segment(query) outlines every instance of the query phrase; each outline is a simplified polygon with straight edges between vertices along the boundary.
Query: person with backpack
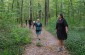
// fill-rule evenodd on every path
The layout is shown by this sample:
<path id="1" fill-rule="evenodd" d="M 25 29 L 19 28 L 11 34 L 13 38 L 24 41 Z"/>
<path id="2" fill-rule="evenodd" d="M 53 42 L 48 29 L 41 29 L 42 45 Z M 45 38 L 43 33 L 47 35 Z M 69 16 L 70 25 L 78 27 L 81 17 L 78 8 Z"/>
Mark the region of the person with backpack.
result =
<path id="1" fill-rule="evenodd" d="M 38 37 L 38 41 L 39 40 L 41 39 L 39 38 L 42 30 L 42 22 L 41 24 L 39 19 L 37 19 L 37 22 L 35 24 L 37 37 Z"/>

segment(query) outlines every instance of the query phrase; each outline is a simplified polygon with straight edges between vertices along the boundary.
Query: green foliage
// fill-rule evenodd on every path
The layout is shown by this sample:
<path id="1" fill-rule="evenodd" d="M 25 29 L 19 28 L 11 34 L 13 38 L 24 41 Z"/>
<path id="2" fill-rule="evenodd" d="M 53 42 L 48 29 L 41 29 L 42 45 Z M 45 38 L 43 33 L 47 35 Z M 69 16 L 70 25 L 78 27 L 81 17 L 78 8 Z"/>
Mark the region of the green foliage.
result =
<path id="1" fill-rule="evenodd" d="M 31 42 L 31 33 L 29 29 L 28 28 L 24 28 L 20 27 L 19 26 L 16 21 L 17 15 L 16 17 L 16 13 L 11 11 L 10 9 L 10 11 L 6 10 L 2 12 L 0 12 L 0 55 L 22 55 L 24 48 L 24 47 L 26 44 L 30 44 Z"/>
<path id="2" fill-rule="evenodd" d="M 27 30 L 29 29 L 23 28 L 18 28 L 11 30 L 14 32 L 12 33 L 11 34 L 11 38 L 15 39 L 16 43 L 15 41 L 16 44 L 21 43 L 25 44 L 30 43 L 31 39 L 30 33 L 31 35 L 30 31 Z M 28 37 L 28 35 L 29 35 L 29 36 Z"/>
<path id="3" fill-rule="evenodd" d="M 84 45 L 85 41 L 84 42 L 85 38 L 85 36 L 84 38 L 85 34 L 84 35 L 85 31 L 82 30 L 82 31 L 77 30 L 79 31 L 75 30 L 73 31 L 69 31 L 68 36 L 68 38 L 66 42 L 66 46 L 67 48 L 70 52 L 70 54 L 75 55 L 84 55 L 85 53 L 85 43 Z"/>
<path id="4" fill-rule="evenodd" d="M 6 31 L 0 32 L 0 48 L 1 50 L 0 50 L 0 55 L 16 55 L 17 54 L 17 55 L 21 55 L 24 49 L 24 45 L 29 44 L 31 43 L 31 33 L 30 33 L 30 30 L 28 30 L 27 28 L 14 27 L 10 29 L 9 28 L 6 28 Z M 7 30 L 11 30 L 9 32 Z M 5 23 L 6 24 L 6 23 Z M 7 31 L 7 32 L 6 32 Z"/>
<path id="5" fill-rule="evenodd" d="M 2 50 L 1 48 L 0 52 L 0 55 L 22 55 L 24 48 L 23 46 L 15 45 L 11 46 L 10 46 L 7 48 Z"/>
<path id="6" fill-rule="evenodd" d="M 0 55 L 21 55 L 24 49 L 24 45 L 32 43 L 31 42 L 31 35 L 30 30 L 26 29 L 28 28 L 23 28 L 16 26 L 18 25 L 13 25 L 12 21 L 11 23 L 12 19 L 10 22 L 7 18 L 7 20 L 3 18 L 4 19 L 0 20 L 1 21 L 0 26 Z M 4 22 L 3 23 L 3 21 L 4 21 Z"/>

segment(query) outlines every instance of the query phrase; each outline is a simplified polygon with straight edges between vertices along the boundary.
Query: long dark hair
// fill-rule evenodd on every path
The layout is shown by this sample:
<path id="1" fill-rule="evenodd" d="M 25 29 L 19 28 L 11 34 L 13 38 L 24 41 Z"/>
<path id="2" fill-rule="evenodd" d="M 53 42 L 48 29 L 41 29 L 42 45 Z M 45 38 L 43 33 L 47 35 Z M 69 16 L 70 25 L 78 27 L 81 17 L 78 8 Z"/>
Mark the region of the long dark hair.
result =
<path id="1" fill-rule="evenodd" d="M 61 18 L 64 18 L 62 13 L 61 15 L 60 13 Z"/>

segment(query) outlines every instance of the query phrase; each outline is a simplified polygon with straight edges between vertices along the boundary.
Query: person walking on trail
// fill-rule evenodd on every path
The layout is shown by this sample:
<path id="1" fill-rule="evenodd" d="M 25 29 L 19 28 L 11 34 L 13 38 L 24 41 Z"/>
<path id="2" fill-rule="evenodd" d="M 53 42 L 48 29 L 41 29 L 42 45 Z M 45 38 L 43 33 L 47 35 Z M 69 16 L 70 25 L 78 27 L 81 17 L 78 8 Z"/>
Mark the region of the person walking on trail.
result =
<path id="1" fill-rule="evenodd" d="M 39 38 L 42 30 L 42 22 L 41 24 L 39 19 L 37 19 L 37 21 L 35 25 L 36 29 L 36 33 L 38 38 L 39 41 L 41 39 Z"/>
<path id="2" fill-rule="evenodd" d="M 26 25 L 27 27 L 28 20 L 25 20 Z"/>
<path id="3" fill-rule="evenodd" d="M 30 18 L 29 23 L 29 28 L 31 28 L 32 24 L 32 20 Z"/>
<path id="4" fill-rule="evenodd" d="M 66 21 L 63 16 L 63 14 L 59 14 L 59 15 L 56 25 L 56 29 L 58 41 L 59 47 L 58 48 L 58 52 L 65 50 L 64 44 L 64 40 L 68 39 L 67 38 L 68 29 L 68 25 Z"/>
<path id="5" fill-rule="evenodd" d="M 33 21 L 33 29 L 35 27 L 36 21 Z"/>

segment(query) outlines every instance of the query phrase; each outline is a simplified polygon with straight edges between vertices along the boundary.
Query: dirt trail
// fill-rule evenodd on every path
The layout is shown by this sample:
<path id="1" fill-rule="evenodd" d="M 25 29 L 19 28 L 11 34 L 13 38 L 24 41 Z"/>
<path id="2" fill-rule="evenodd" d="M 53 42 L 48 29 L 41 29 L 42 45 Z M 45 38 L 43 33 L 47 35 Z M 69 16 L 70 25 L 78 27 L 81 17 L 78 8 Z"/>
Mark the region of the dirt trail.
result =
<path id="1" fill-rule="evenodd" d="M 41 39 L 41 42 L 42 46 L 41 47 L 37 47 L 36 45 L 36 41 L 37 37 L 36 36 L 35 31 L 36 30 L 32 29 L 33 39 L 32 44 L 29 46 L 27 46 L 23 55 L 69 55 L 67 51 L 59 52 L 57 52 L 57 42 L 56 44 L 57 40 L 52 34 L 47 31 L 43 29 L 40 39 Z"/>

